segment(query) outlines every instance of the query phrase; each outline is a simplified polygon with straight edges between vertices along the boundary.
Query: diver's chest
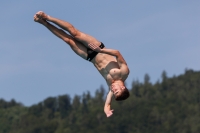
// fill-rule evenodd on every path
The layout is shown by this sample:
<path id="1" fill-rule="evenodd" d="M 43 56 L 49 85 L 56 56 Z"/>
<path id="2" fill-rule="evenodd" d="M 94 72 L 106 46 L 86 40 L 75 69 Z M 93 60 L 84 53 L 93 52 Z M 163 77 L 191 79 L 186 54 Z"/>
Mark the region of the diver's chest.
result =
<path id="1" fill-rule="evenodd" d="M 109 73 L 110 76 L 115 79 L 115 78 L 119 78 L 121 76 L 120 69 L 111 69 Z"/>

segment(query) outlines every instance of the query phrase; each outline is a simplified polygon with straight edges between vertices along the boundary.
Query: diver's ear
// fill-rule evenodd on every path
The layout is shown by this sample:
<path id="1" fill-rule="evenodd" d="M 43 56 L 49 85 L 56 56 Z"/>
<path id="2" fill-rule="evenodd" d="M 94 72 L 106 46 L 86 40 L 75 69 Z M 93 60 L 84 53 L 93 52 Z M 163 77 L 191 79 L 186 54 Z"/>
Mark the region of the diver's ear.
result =
<path id="1" fill-rule="evenodd" d="M 124 89 L 127 87 L 123 86 L 120 88 Z"/>

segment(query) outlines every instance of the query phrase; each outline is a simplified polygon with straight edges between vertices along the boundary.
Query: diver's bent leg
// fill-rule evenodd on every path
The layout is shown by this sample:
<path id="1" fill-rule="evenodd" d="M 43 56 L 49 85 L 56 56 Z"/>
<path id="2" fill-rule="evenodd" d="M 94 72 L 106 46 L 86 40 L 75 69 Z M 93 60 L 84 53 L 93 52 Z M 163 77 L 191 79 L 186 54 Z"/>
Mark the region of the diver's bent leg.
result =
<path id="1" fill-rule="evenodd" d="M 88 47 L 88 44 L 91 43 L 95 44 L 99 46 L 100 44 L 100 42 L 95 38 L 89 35 L 82 32 L 81 32 L 77 29 L 71 24 L 68 22 L 55 18 L 50 16 L 49 18 L 49 22 L 50 21 L 54 23 L 63 29 L 67 31 L 77 40 L 81 42 L 87 47 Z"/>
<path id="2" fill-rule="evenodd" d="M 61 28 L 69 32 L 74 38 L 82 43 L 87 47 L 88 47 L 88 44 L 91 43 L 92 43 L 99 46 L 101 43 L 95 38 L 89 35 L 82 32 L 81 32 L 77 29 L 71 24 L 68 22 L 58 19 L 48 15 L 41 11 L 37 13 L 39 17 L 40 17 L 47 20 L 48 21 L 52 22 L 57 25 Z"/>
<path id="3" fill-rule="evenodd" d="M 79 42 L 77 41 L 72 37 L 66 33 L 61 29 L 59 29 L 52 25 L 47 22 L 48 23 L 44 26 L 46 27 L 55 35 L 60 38 L 69 45 L 74 52 L 81 57 L 85 59 L 87 58 L 87 48 Z"/>
<path id="4" fill-rule="evenodd" d="M 85 59 L 87 58 L 87 48 L 79 42 L 77 41 L 71 36 L 66 33 L 61 29 L 59 29 L 53 25 L 47 22 L 46 20 L 40 19 L 35 16 L 34 15 L 34 19 L 37 23 L 38 22 L 43 25 L 47 28 L 55 35 L 67 43 L 76 54 Z"/>

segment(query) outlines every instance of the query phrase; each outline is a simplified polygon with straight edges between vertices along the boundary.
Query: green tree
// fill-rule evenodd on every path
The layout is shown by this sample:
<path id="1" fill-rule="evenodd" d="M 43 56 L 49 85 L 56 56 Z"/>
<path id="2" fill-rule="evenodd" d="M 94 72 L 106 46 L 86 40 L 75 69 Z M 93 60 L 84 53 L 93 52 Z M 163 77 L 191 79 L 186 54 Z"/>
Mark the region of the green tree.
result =
<path id="1" fill-rule="evenodd" d="M 71 102 L 70 104 L 71 99 L 69 95 L 61 95 L 63 96 L 59 96 L 58 99 L 58 109 L 60 113 L 61 117 L 61 118 L 65 118 L 70 112 L 71 110 Z"/>

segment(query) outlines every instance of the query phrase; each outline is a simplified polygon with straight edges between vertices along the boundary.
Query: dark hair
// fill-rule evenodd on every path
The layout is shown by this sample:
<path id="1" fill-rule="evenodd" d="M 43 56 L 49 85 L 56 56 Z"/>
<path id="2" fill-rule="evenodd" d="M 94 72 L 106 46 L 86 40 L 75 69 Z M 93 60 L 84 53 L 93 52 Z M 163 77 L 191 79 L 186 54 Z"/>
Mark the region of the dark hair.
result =
<path id="1" fill-rule="evenodd" d="M 130 96 L 129 91 L 127 88 L 125 88 L 120 95 L 116 95 L 115 98 L 116 101 L 121 101 L 126 99 Z"/>

